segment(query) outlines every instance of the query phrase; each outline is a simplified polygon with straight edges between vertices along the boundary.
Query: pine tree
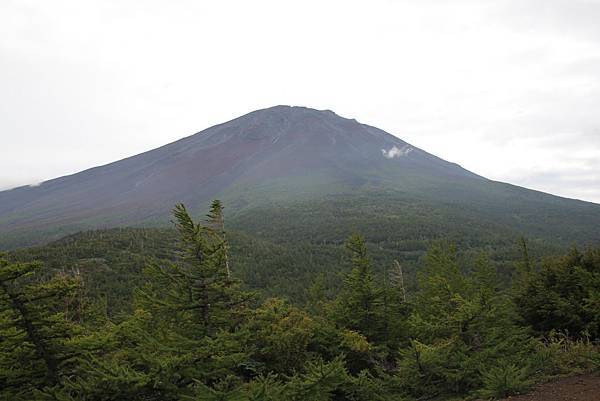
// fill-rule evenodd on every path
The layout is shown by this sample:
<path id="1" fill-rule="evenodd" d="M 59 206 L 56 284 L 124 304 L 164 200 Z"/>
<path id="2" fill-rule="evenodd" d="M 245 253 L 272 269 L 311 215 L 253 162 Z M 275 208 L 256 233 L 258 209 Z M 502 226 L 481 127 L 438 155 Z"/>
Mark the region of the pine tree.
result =
<path id="1" fill-rule="evenodd" d="M 263 371 L 281 374 L 289 374 L 301 370 L 306 362 L 311 356 L 310 350 L 316 347 L 317 322 L 304 311 L 280 299 L 267 299 L 262 306 L 255 311 L 244 328 L 249 333 L 248 340 L 256 348 L 253 354 L 253 360 L 262 366 Z"/>
<path id="2" fill-rule="evenodd" d="M 436 244 L 426 256 L 426 270 L 419 278 L 420 290 L 414 302 L 414 311 L 409 320 L 411 340 L 409 347 L 401 351 L 399 366 L 400 376 L 411 395 L 418 397 L 440 394 L 467 394 L 482 385 L 483 379 L 482 375 L 488 364 L 506 363 L 521 367 L 527 362 L 525 356 L 532 353 L 532 345 L 524 330 L 518 326 L 515 308 L 507 294 L 502 292 L 495 271 L 485 257 L 480 257 L 473 272 L 469 276 L 461 270 L 455 248 Z"/>
<path id="3" fill-rule="evenodd" d="M 67 308 L 81 285 L 76 277 L 58 276 L 48 281 L 38 281 L 36 275 L 42 265 L 35 263 L 11 263 L 0 257 L 0 394 L 4 399 L 19 400 L 31 400 L 56 391 L 62 380 L 73 372 L 75 361 L 81 350 L 77 350 L 73 343 L 78 331 L 77 325 L 71 321 Z"/>
<path id="4" fill-rule="evenodd" d="M 345 244 L 351 256 L 352 270 L 344 279 L 344 286 L 340 295 L 337 300 L 336 319 L 344 327 L 361 332 L 370 340 L 375 339 L 382 335 L 383 313 L 383 290 L 376 284 L 372 269 L 371 261 L 368 257 L 364 238 L 359 235 L 351 235 Z"/>
<path id="5" fill-rule="evenodd" d="M 159 401 L 176 400 L 198 396 L 202 399 L 230 399 L 243 381 L 238 375 L 248 359 L 247 341 L 240 327 L 246 316 L 252 295 L 240 290 L 239 283 L 229 273 L 221 203 L 215 202 L 207 224 L 195 223 L 182 203 L 173 209 L 174 223 L 179 235 L 179 245 L 176 257 L 172 262 L 150 262 L 144 272 L 147 283 L 136 292 L 135 309 L 129 318 L 101 334 L 97 340 L 105 342 L 105 354 L 86 365 L 85 374 L 69 383 L 71 393 L 78 394 L 80 399 L 123 400 L 135 399 Z"/>
<path id="6" fill-rule="evenodd" d="M 220 330 L 228 330 L 236 326 L 251 295 L 240 290 L 239 281 L 232 278 L 229 269 L 228 251 L 224 234 L 221 202 L 215 201 L 209 215 L 209 225 L 205 226 L 193 221 L 184 205 L 178 204 L 173 211 L 175 226 L 179 233 L 180 239 L 179 259 L 175 262 L 163 264 L 153 263 L 146 269 L 148 283 L 140 292 L 140 305 L 150 310 L 168 322 L 173 323 L 177 330 L 191 334 L 195 338 L 213 335 Z"/>
<path id="7" fill-rule="evenodd" d="M 253 299 L 253 294 L 242 291 L 239 282 L 231 276 L 228 270 L 227 248 L 223 228 L 222 208 L 219 202 L 214 202 L 207 225 L 194 222 L 184 205 L 178 203 L 173 211 L 175 226 L 179 234 L 179 250 L 175 262 L 150 263 L 145 270 L 147 282 L 138 292 L 136 299 L 137 320 L 130 322 L 133 329 L 123 332 L 124 340 L 135 344 L 124 361 L 130 366 L 144 366 L 142 383 L 154 383 L 156 393 L 162 393 L 161 399 L 173 399 L 202 390 L 203 386 L 209 386 L 219 393 L 219 384 L 231 375 L 232 370 L 247 359 L 247 351 L 242 348 L 246 344 L 239 329 L 248 312 L 248 303 Z"/>
<path id="8" fill-rule="evenodd" d="M 210 210 L 207 216 L 208 218 L 208 225 L 216 234 L 213 238 L 217 242 L 212 246 L 222 250 L 227 278 L 231 277 L 228 254 L 228 244 L 225 233 L 225 226 L 223 210 L 224 208 L 220 200 L 213 200 Z"/>
<path id="9" fill-rule="evenodd" d="M 294 376 L 285 386 L 283 394 L 285 400 L 296 401 L 328 401 L 334 399 L 334 392 L 338 391 L 348 380 L 347 372 L 344 365 L 344 361 L 340 358 L 337 358 L 332 361 L 328 362 L 318 359 L 314 361 L 308 362 L 304 373 Z"/>
<path id="10" fill-rule="evenodd" d="M 561 257 L 546 260 L 541 264 L 540 269 L 529 273 L 525 280 L 521 280 L 515 290 L 515 301 L 519 307 L 520 314 L 533 328 L 539 334 L 546 335 L 553 331 L 557 331 L 565 333 L 573 337 L 584 337 L 588 336 L 594 339 L 600 339 L 600 249 L 588 249 L 584 253 L 573 247 L 567 254 Z"/>
<path id="11" fill-rule="evenodd" d="M 322 315 L 327 302 L 326 290 L 327 288 L 325 275 L 321 271 L 314 279 L 312 283 L 306 291 L 307 303 L 306 307 L 312 314 L 317 315 Z"/>

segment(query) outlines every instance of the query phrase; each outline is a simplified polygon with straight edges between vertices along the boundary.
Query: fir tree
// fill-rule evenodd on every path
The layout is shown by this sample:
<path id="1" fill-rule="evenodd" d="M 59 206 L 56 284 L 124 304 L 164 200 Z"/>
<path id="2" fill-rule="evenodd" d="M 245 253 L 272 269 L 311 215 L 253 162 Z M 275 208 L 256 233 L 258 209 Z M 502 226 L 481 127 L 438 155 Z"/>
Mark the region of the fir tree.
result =
<path id="1" fill-rule="evenodd" d="M 533 346 L 524 329 L 518 326 L 515 308 L 508 296 L 502 292 L 495 272 L 485 257 L 480 257 L 476 264 L 475 271 L 468 275 L 461 270 L 454 246 L 435 245 L 426 257 L 426 270 L 419 278 L 420 290 L 414 302 L 414 311 L 409 320 L 411 340 L 408 348 L 402 350 L 399 365 L 400 376 L 410 394 L 417 397 L 430 396 L 441 394 L 467 394 L 481 386 L 487 363 L 500 363 L 511 364 L 523 368 L 526 364 L 526 355 L 533 353 Z"/>
<path id="2" fill-rule="evenodd" d="M 175 219 L 174 223 L 179 233 L 180 239 L 179 259 L 173 263 L 151 263 L 146 270 L 148 283 L 140 292 L 140 306 L 145 307 L 167 322 L 171 322 L 175 328 L 191 335 L 196 338 L 213 335 L 220 330 L 228 330 L 235 327 L 244 311 L 244 307 L 251 298 L 251 294 L 242 292 L 238 281 L 231 277 L 223 228 L 222 206 L 216 200 L 209 215 L 211 225 L 205 226 L 193 221 L 184 205 L 178 204 L 173 211 Z"/>
<path id="3" fill-rule="evenodd" d="M 49 394 L 60 392 L 61 381 L 74 371 L 76 358 L 83 350 L 77 349 L 75 339 L 79 330 L 69 314 L 68 308 L 80 286 L 78 279 L 65 276 L 58 276 L 48 281 L 38 281 L 36 274 L 42 266 L 37 263 L 11 263 L 0 257 L 0 386 L 3 399 L 20 400 L 29 400 L 36 399 L 44 393 Z"/>
<path id="4" fill-rule="evenodd" d="M 352 235 L 347 240 L 346 247 L 351 256 L 352 270 L 344 279 L 344 286 L 337 301 L 336 318 L 341 325 L 347 328 L 361 332 L 370 340 L 376 339 L 381 334 L 383 315 L 383 290 L 377 286 L 372 270 L 371 262 L 367 255 L 367 251 L 364 238 L 359 235 Z"/>
<path id="5" fill-rule="evenodd" d="M 174 392 L 176 396 L 194 392 L 195 383 L 218 389 L 236 366 L 243 365 L 247 357 L 240 327 L 249 312 L 248 305 L 254 295 L 241 291 L 239 281 L 230 276 L 224 231 L 222 208 L 219 202 L 214 202 L 209 215 L 209 224 L 195 223 L 184 206 L 178 203 L 173 211 L 175 228 L 179 231 L 180 245 L 177 260 L 169 263 L 151 263 L 145 271 L 148 282 L 138 293 L 136 305 L 140 313 L 147 313 L 147 317 L 140 321 L 142 332 L 148 333 L 148 339 L 137 342 L 138 346 L 134 354 L 144 353 L 147 364 L 156 368 L 156 372 L 160 372 L 160 381 L 181 389 Z"/>
<path id="6" fill-rule="evenodd" d="M 574 337 L 590 337 L 595 340 L 600 339 L 600 250 L 589 249 L 583 253 L 573 247 L 566 256 L 545 260 L 538 271 L 530 272 L 520 283 L 516 290 L 515 300 L 522 316 L 534 329 L 539 334 L 546 335 L 553 331 L 559 331 Z"/>

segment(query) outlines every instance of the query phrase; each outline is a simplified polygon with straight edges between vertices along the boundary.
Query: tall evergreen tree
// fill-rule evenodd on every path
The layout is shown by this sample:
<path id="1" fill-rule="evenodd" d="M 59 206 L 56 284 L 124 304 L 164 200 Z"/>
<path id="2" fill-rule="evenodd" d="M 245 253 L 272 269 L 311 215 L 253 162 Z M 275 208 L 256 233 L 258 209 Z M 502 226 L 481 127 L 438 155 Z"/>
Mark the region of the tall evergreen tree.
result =
<path id="1" fill-rule="evenodd" d="M 241 291 L 239 282 L 230 276 L 226 241 L 224 235 L 221 203 L 216 200 L 211 209 L 209 224 L 206 226 L 193 221 L 184 205 L 178 204 L 173 211 L 175 219 L 174 223 L 180 237 L 179 257 L 175 263 L 151 263 L 146 270 L 149 282 L 140 292 L 140 305 L 150 310 L 168 322 L 172 322 L 176 328 L 197 338 L 213 335 L 220 330 L 228 330 L 235 327 L 251 295 Z"/>
<path id="2" fill-rule="evenodd" d="M 233 278 L 228 270 L 227 246 L 225 241 L 222 208 L 219 201 L 212 206 L 208 224 L 195 223 L 183 204 L 177 204 L 173 211 L 175 228 L 179 231 L 180 244 L 177 260 L 170 263 L 150 263 L 145 272 L 148 280 L 146 285 L 140 290 L 137 299 L 137 308 L 148 313 L 148 320 L 143 321 L 144 330 L 150 335 L 150 342 L 141 342 L 139 352 L 146 350 L 163 376 L 167 372 L 167 378 L 175 387 L 192 389 L 195 382 L 210 386 L 226 380 L 236 366 L 243 363 L 247 355 L 239 329 L 248 312 L 248 304 L 254 295 L 241 290 L 239 281 Z"/>
<path id="3" fill-rule="evenodd" d="M 179 246 L 174 262 L 150 262 L 144 271 L 146 282 L 136 293 L 134 313 L 126 320 L 105 333 L 106 355 L 88 365 L 87 375 L 74 381 L 70 387 L 76 394 L 85 394 L 83 399 L 120 400 L 140 399 L 157 401 L 176 400 L 197 395 L 204 396 L 235 393 L 243 380 L 238 376 L 249 356 L 240 327 L 247 313 L 247 305 L 253 295 L 241 291 L 239 283 L 227 272 L 228 262 L 221 203 L 214 202 L 207 224 L 195 223 L 183 204 L 176 205 L 173 211 L 174 223 L 179 235 Z"/>
<path id="4" fill-rule="evenodd" d="M 344 280 L 344 286 L 337 300 L 336 315 L 337 321 L 346 328 L 358 331 L 367 336 L 370 341 L 380 337 L 383 320 L 383 290 L 375 281 L 371 262 L 368 256 L 365 242 L 362 236 L 356 234 L 349 237 L 346 243 L 346 247 L 351 257 L 352 269 Z"/>
<path id="5" fill-rule="evenodd" d="M 224 217 L 223 210 L 224 208 L 220 200 L 214 200 L 211 205 L 210 210 L 207 216 L 208 218 L 208 227 L 212 228 L 216 234 L 213 238 L 215 240 L 213 246 L 217 248 L 221 248 L 227 277 L 230 278 L 231 276 L 228 253 L 228 243 L 226 238 Z"/>

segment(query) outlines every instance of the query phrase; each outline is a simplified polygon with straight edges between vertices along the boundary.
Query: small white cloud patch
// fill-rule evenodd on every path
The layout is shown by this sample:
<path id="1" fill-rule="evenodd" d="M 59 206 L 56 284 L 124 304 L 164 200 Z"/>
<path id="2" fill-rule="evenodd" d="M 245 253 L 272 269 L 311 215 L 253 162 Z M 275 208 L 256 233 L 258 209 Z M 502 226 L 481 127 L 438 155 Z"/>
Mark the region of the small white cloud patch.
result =
<path id="1" fill-rule="evenodd" d="M 33 183 L 27 186 L 32 187 L 37 187 L 39 186 L 44 182 L 42 181 L 34 183 Z"/>
<path id="2" fill-rule="evenodd" d="M 412 148 L 405 146 L 401 148 L 396 147 L 398 146 L 394 146 L 388 150 L 382 149 L 381 150 L 384 157 L 389 159 L 393 159 L 393 158 L 405 156 L 412 151 Z"/>

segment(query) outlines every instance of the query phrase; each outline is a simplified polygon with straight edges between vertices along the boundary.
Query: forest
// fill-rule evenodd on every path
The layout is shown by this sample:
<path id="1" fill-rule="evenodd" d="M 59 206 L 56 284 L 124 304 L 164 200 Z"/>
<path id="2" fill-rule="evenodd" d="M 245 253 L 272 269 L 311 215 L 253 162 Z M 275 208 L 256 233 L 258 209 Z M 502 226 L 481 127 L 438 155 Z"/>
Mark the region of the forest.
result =
<path id="1" fill-rule="evenodd" d="M 16 250 L 0 257 L 0 399 L 10 400 L 221 400 L 242 401 L 413 400 L 492 399 L 526 392 L 533 384 L 558 376 L 600 371 L 600 248 L 572 248 L 562 254 L 539 258 L 523 238 L 515 246 L 520 252 L 509 273 L 483 250 L 462 253 L 460 247 L 442 238 L 414 256 L 412 265 L 380 256 L 358 232 L 347 237 L 340 260 L 328 246 L 311 258 L 303 247 L 278 248 L 239 234 L 226 232 L 222 203 L 214 200 L 205 219 L 196 220 L 182 203 L 173 209 L 174 230 L 128 230 L 89 232 L 65 239 L 50 247 Z M 115 253 L 116 247 L 97 245 L 123 241 L 131 252 Z"/>

